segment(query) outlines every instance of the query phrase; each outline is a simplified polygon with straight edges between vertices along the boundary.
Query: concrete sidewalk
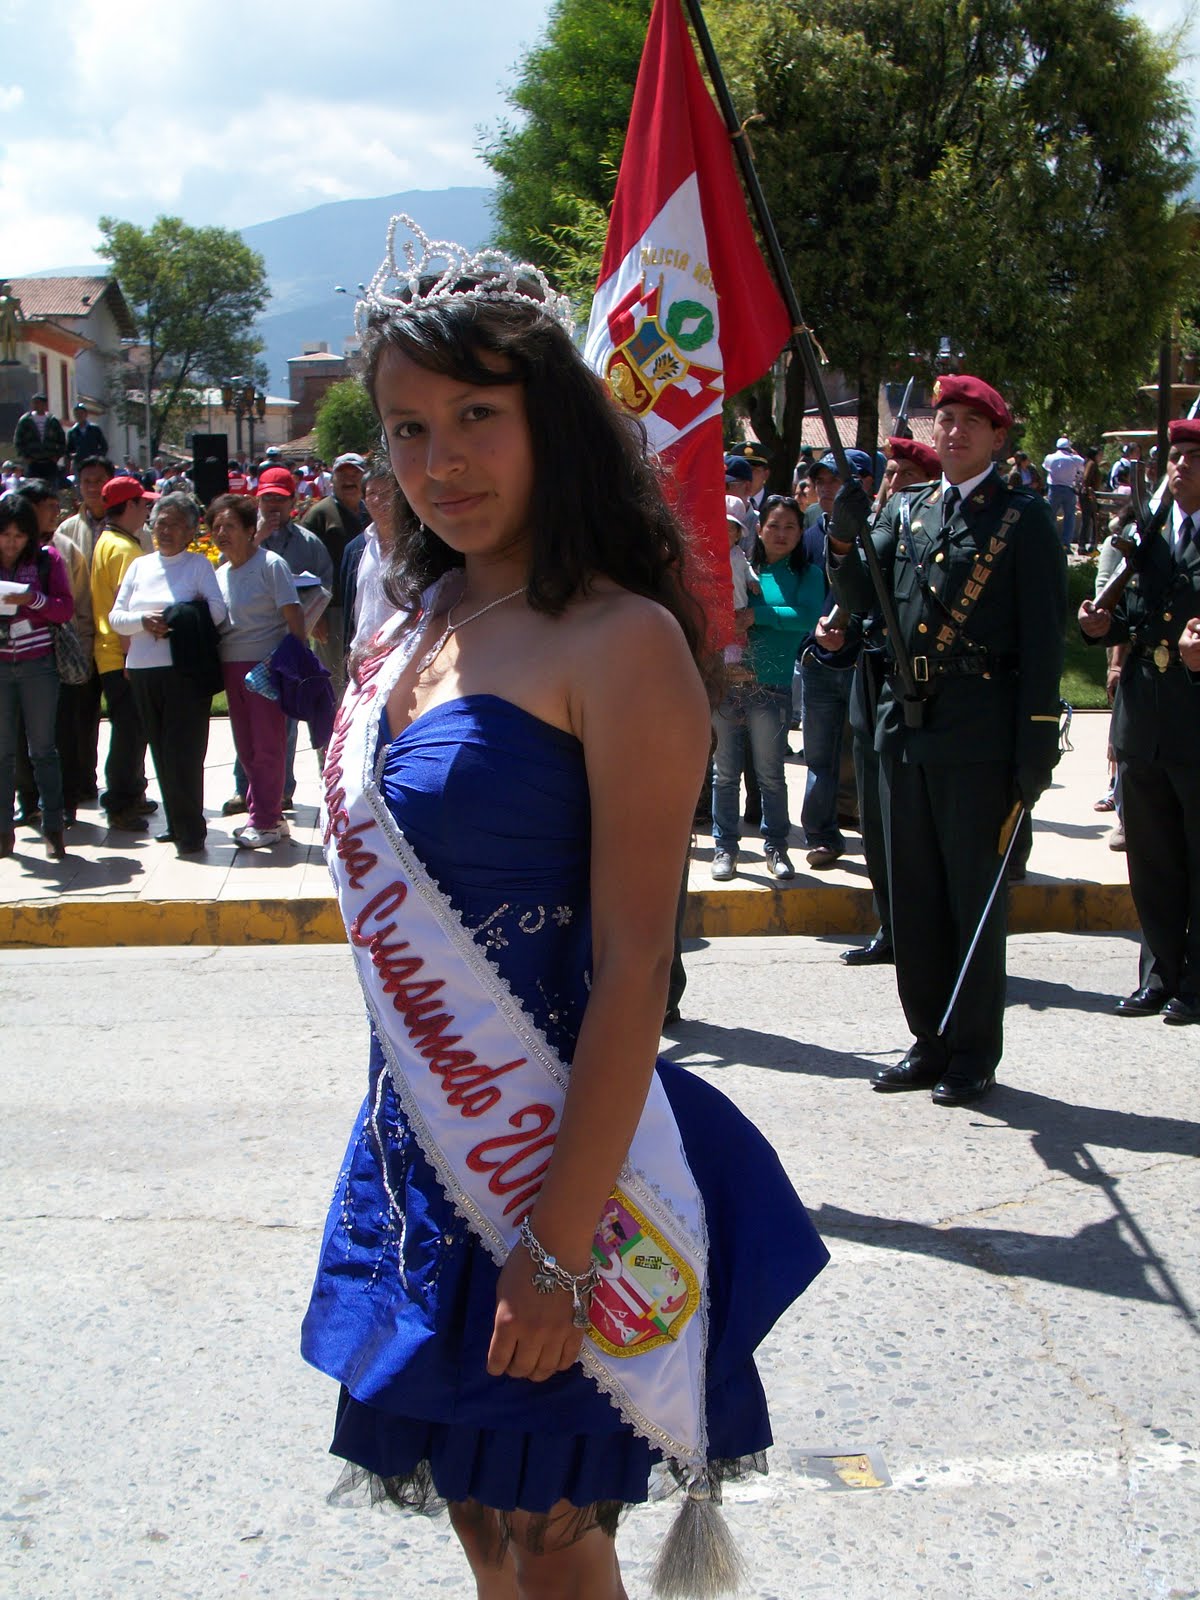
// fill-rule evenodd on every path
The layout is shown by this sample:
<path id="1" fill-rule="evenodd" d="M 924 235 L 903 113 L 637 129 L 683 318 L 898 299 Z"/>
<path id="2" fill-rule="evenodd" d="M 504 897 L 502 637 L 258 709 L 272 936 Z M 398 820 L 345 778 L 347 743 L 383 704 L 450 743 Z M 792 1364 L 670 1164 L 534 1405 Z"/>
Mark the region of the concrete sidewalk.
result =
<path id="1" fill-rule="evenodd" d="M 16 855 L 0 862 L 0 947 L 337 943 L 344 937 L 317 837 L 318 773 L 314 754 L 303 747 L 297 757 L 297 801 L 290 839 L 267 851 L 239 852 L 231 831 L 246 818 L 220 816 L 221 803 L 232 793 L 233 746 L 229 722 L 213 719 L 206 776 L 209 846 L 205 857 L 182 859 L 153 837 L 165 824 L 154 816 L 147 834 L 109 834 L 98 808 L 84 809 L 68 835 L 68 857 L 61 864 L 46 861 L 42 839 L 29 829 L 18 829 Z M 1136 926 L 1124 859 L 1105 845 L 1113 816 L 1094 813 L 1093 804 L 1106 788 L 1107 712 L 1077 713 L 1071 734 L 1074 750 L 1061 757 L 1054 785 L 1038 806 L 1028 881 L 1011 889 L 1010 923 L 1014 931 L 1120 931 Z M 757 838 L 743 840 L 738 877 L 728 884 L 712 883 L 712 837 L 698 834 L 693 852 L 685 932 L 689 937 L 792 933 L 858 935 L 873 931 L 874 918 L 860 839 L 851 832 L 847 853 L 832 871 L 808 870 L 798 825 L 806 771 L 798 757 L 787 763 L 796 879 L 782 885 L 769 878 Z"/>

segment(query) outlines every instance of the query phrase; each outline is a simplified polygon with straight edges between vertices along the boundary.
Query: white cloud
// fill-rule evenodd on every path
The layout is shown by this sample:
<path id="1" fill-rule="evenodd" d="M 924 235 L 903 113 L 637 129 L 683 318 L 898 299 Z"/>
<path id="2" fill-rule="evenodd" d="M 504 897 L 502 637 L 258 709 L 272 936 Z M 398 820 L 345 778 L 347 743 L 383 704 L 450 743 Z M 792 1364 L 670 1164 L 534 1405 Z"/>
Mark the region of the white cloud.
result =
<path id="1" fill-rule="evenodd" d="M 19 85 L 0 86 L 0 112 L 7 112 L 15 110 L 23 103 L 25 97 L 23 88 Z"/>
<path id="2" fill-rule="evenodd" d="M 493 181 L 476 153 L 477 127 L 503 116 L 502 81 L 540 31 L 550 0 L 456 0 L 448 7 L 419 7 L 394 0 L 360 0 L 337 21 L 323 0 L 123 0 L 0 0 L 4 37 L 22 39 L 22 98 L 0 99 L 9 114 L 0 126 L 0 272 L 17 273 L 94 261 L 98 215 L 108 213 L 145 225 L 165 210 L 197 225 L 244 226 L 337 199 Z"/>

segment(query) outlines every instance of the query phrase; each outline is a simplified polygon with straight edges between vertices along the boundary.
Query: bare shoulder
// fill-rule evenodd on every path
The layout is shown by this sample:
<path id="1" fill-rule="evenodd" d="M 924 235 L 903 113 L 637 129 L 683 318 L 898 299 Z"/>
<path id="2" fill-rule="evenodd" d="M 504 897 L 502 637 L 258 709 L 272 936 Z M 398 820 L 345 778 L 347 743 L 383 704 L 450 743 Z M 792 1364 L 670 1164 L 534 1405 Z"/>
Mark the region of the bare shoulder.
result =
<path id="1" fill-rule="evenodd" d="M 636 673 L 656 666 L 701 680 L 679 621 L 662 605 L 647 597 L 630 592 L 607 580 L 598 580 L 590 591 L 571 604 L 572 636 L 578 666 L 586 672 L 603 661 L 609 671 Z"/>
<path id="2" fill-rule="evenodd" d="M 606 706 L 621 707 L 628 716 L 632 707 L 652 718 L 669 705 L 673 715 L 707 725 L 710 702 L 681 626 L 664 605 L 605 581 L 599 582 L 570 607 L 570 718 L 577 732 Z"/>
<path id="3" fill-rule="evenodd" d="M 597 579 L 591 590 L 572 602 L 568 613 L 574 625 L 571 632 L 580 654 L 617 649 L 672 654 L 686 662 L 692 659 L 682 628 L 665 606 L 643 595 L 636 595 L 607 579 Z"/>

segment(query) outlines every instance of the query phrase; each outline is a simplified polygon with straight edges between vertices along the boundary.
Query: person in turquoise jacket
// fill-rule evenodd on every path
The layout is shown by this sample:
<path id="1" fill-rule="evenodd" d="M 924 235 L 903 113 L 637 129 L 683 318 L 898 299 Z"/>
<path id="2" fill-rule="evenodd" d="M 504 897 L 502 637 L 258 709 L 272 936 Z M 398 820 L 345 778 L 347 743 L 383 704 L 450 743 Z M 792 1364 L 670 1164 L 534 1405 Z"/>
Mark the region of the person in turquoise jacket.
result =
<path id="1" fill-rule="evenodd" d="M 720 882 L 734 877 L 740 841 L 738 802 L 745 729 L 763 803 L 761 828 L 768 871 L 777 879 L 789 879 L 795 874 L 787 853 L 790 827 L 784 766 L 791 713 L 791 684 L 797 648 L 819 620 L 825 589 L 824 574 L 806 558 L 802 545 L 802 514 L 795 498 L 771 495 L 763 505 L 755 561 L 761 593 L 734 616 L 739 629 L 747 632 L 745 663 L 730 668 L 728 688 L 713 717 L 715 739 L 713 794 L 714 843 L 712 877 Z"/>

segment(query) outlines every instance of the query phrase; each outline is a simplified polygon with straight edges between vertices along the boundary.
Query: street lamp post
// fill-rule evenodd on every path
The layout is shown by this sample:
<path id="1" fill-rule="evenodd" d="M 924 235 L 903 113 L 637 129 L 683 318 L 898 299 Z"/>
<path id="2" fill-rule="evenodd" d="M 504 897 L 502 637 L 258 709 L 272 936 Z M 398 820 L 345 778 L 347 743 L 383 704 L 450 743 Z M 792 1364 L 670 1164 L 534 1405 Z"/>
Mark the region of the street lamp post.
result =
<path id="1" fill-rule="evenodd" d="M 249 450 L 250 458 L 254 457 L 254 429 L 256 417 L 260 422 L 265 416 L 266 394 L 257 388 L 253 380 L 240 376 L 224 379 L 221 388 L 223 410 L 235 416 L 236 430 L 236 450 L 238 457 L 242 459 L 242 422 L 244 417 L 248 423 Z"/>

